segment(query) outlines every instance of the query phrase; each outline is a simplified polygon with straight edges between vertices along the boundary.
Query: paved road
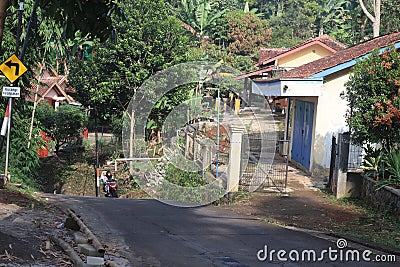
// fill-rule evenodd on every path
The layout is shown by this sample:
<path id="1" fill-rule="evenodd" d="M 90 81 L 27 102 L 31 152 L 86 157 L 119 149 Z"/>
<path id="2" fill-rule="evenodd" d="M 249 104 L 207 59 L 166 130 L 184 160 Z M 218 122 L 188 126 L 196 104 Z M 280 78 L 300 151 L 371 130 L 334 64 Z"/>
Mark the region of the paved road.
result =
<path id="1" fill-rule="evenodd" d="M 341 256 L 339 251 L 346 252 L 337 248 L 335 243 L 312 236 L 308 234 L 283 228 L 243 216 L 238 216 L 213 206 L 194 208 L 180 208 L 167 205 L 154 200 L 142 199 L 116 199 L 67 197 L 58 195 L 50 196 L 60 204 L 74 209 L 98 237 L 104 242 L 117 242 L 123 250 L 127 251 L 133 266 L 169 266 L 173 267 L 188 266 L 198 267 L 216 266 L 220 267 L 233 266 L 328 266 L 388 266 L 388 263 L 383 264 L 360 262 L 331 262 L 329 256 L 329 252 L 325 253 L 322 261 L 315 262 L 279 261 L 277 253 L 273 253 L 273 261 L 268 256 L 265 261 L 258 260 L 257 253 L 262 258 L 266 256 L 264 252 L 258 252 L 267 247 L 268 255 L 273 250 L 285 250 L 287 255 L 280 255 L 284 258 L 296 257 L 296 250 L 301 254 L 305 251 L 315 250 L 318 259 L 322 250 L 334 249 L 331 255 Z"/>

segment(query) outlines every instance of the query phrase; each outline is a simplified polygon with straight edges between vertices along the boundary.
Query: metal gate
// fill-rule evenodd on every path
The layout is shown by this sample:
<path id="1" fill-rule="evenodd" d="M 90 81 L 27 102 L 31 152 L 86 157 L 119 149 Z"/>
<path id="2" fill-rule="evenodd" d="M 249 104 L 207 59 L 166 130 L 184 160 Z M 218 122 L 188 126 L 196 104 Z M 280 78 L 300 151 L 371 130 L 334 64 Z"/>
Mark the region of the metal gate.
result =
<path id="1" fill-rule="evenodd" d="M 363 148 L 356 145 L 351 142 L 352 138 L 349 132 L 345 133 L 338 133 L 338 138 L 334 135 L 332 136 L 331 149 L 330 170 L 329 174 L 329 178 L 327 187 L 330 192 L 334 193 L 336 186 L 335 181 L 337 178 L 337 170 L 340 168 L 344 169 L 347 172 L 355 172 L 360 171 L 363 160 Z M 339 161 L 339 157 L 343 159 L 342 162 Z M 338 165 L 342 164 L 342 166 Z"/>
<path id="2" fill-rule="evenodd" d="M 261 184 L 261 188 L 273 188 L 280 192 L 286 192 L 288 169 L 288 148 L 289 140 L 284 140 L 274 141 L 275 145 L 268 147 L 263 147 L 261 143 L 263 139 L 258 134 L 249 136 L 248 160 L 247 165 L 244 169 L 240 181 L 240 185 L 244 191 L 255 191 L 251 188 L 258 188 Z M 270 140 L 266 143 L 271 143 Z"/>

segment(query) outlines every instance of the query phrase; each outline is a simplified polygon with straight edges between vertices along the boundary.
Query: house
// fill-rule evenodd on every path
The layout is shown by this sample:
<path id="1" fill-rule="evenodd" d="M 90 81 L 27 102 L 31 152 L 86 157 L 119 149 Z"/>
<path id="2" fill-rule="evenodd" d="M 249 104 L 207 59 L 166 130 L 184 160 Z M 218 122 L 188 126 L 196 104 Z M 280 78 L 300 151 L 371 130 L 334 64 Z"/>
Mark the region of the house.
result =
<path id="1" fill-rule="evenodd" d="M 26 97 L 26 100 L 37 103 L 42 100 L 46 100 L 49 105 L 56 109 L 59 106 L 60 102 L 66 102 L 70 104 L 81 105 L 68 94 L 74 92 L 74 88 L 68 87 L 68 80 L 66 75 L 60 75 L 53 69 L 42 66 L 42 75 L 37 78 L 37 83 L 31 83 L 31 87 L 27 89 L 29 92 Z"/>
<path id="2" fill-rule="evenodd" d="M 237 77 L 239 79 L 247 77 L 254 79 L 256 78 L 265 79 L 271 78 L 285 71 L 330 55 L 338 51 L 345 49 L 346 45 L 339 42 L 327 35 L 323 35 L 318 37 L 309 39 L 289 49 L 283 48 L 261 48 L 260 52 L 259 61 L 255 65 L 259 69 L 254 71 L 247 73 Z"/>
<path id="3" fill-rule="evenodd" d="M 285 48 L 261 48 L 258 62 L 254 65 L 259 69 L 239 76 L 236 79 L 241 79 L 245 78 L 253 80 L 269 80 L 279 76 L 285 72 L 305 64 L 331 55 L 348 47 L 344 44 L 335 40 L 328 35 L 323 35 L 318 37 L 309 39 L 289 49 Z M 277 94 L 264 94 L 269 99 L 270 103 L 274 108 L 278 107 L 283 108 L 288 104 L 287 100 L 283 99 Z"/>
<path id="4" fill-rule="evenodd" d="M 380 48 L 381 52 L 393 45 L 397 48 L 400 47 L 400 33 L 393 33 L 384 36 L 378 37 L 357 45 L 337 51 L 331 54 L 284 71 L 277 75 L 264 78 L 259 72 L 252 80 L 252 90 L 262 92 L 263 95 L 289 99 L 288 113 L 286 124 L 290 125 L 287 135 L 290 139 L 290 160 L 296 162 L 313 175 L 327 175 L 329 171 L 331 138 L 333 134 L 348 131 L 345 120 L 345 113 L 349 105 L 340 96 L 345 89 L 345 84 L 349 79 L 352 67 L 359 60 L 367 56 L 376 48 Z"/>
<path id="5" fill-rule="evenodd" d="M 26 96 L 26 100 L 37 104 L 42 100 L 45 100 L 49 105 L 55 109 L 59 106 L 61 102 L 66 102 L 73 105 L 81 105 L 77 102 L 68 94 L 74 92 L 74 88 L 68 87 L 68 80 L 66 75 L 60 75 L 53 69 L 43 65 L 38 67 L 42 68 L 41 69 L 41 76 L 37 77 L 37 83 L 31 83 L 31 87 L 27 89 L 28 93 Z M 42 139 L 44 142 L 44 147 L 39 149 L 39 157 L 42 158 L 48 157 L 49 155 L 54 154 L 54 148 L 50 146 L 52 139 L 51 137 L 47 136 L 45 132 L 40 133 Z M 86 138 L 88 134 L 86 130 L 83 137 Z"/>

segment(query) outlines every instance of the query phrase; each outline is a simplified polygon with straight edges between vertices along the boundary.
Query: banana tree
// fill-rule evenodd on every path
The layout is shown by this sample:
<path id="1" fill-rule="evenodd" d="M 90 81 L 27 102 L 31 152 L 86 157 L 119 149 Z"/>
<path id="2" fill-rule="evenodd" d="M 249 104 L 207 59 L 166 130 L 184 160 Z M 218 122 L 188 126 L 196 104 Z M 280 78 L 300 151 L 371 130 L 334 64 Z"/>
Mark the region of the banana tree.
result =
<path id="1" fill-rule="evenodd" d="M 344 26 L 345 21 L 344 19 L 346 15 L 347 12 L 349 12 L 348 5 L 349 7 L 350 1 L 348 0 L 325 0 L 322 6 L 322 11 L 320 15 L 321 16 L 319 34 L 320 35 L 324 34 L 324 26 L 328 23 L 334 23 L 339 26 Z"/>
<path id="2" fill-rule="evenodd" d="M 214 22 L 224 14 L 226 10 L 216 11 L 216 3 L 211 0 L 181 0 L 182 10 L 177 14 L 181 21 L 192 28 L 194 31 L 191 30 L 191 32 L 196 34 L 198 37 L 202 38 L 209 35 L 209 31 Z"/>

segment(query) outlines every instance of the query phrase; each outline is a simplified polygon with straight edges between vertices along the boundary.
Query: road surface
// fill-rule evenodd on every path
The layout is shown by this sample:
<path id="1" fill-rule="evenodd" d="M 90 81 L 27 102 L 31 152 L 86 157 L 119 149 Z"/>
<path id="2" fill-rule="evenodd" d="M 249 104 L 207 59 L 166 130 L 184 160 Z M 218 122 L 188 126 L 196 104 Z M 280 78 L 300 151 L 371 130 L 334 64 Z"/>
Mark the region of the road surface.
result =
<path id="1" fill-rule="evenodd" d="M 389 266 L 389 262 L 381 263 L 360 261 L 354 261 L 356 253 L 363 259 L 362 254 L 366 248 L 354 252 L 353 248 L 339 249 L 336 242 L 316 237 L 304 232 L 291 230 L 274 225 L 249 217 L 236 215 L 214 206 L 207 206 L 195 208 L 183 208 L 171 206 L 151 199 L 118 199 L 79 197 L 73 197 L 58 195 L 48 196 L 60 205 L 73 209 L 103 243 L 117 245 L 133 266 L 165 266 L 178 267 L 182 266 L 201 267 L 215 266 L 219 267 L 234 266 L 240 267 L 253 266 Z M 374 260 L 376 255 L 367 253 L 363 256 L 367 259 Z M 343 261 L 332 261 L 336 258 Z M 312 261 L 315 254 L 316 261 Z"/>

